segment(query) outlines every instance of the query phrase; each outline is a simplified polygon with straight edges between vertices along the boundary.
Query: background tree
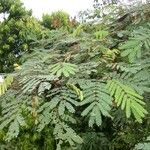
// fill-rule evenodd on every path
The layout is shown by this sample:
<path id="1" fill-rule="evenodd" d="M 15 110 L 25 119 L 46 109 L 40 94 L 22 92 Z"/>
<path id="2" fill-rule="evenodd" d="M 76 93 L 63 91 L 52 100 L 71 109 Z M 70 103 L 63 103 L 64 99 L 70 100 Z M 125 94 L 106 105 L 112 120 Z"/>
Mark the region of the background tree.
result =
<path id="1" fill-rule="evenodd" d="M 3 21 L 0 24 L 0 72 L 5 72 L 9 71 L 13 69 L 13 65 L 16 61 L 17 64 L 18 59 L 23 53 L 24 52 L 29 50 L 29 46 L 30 42 L 41 37 L 41 34 L 42 28 L 38 22 L 37 20 L 30 16 L 32 15 L 31 11 L 27 11 L 24 7 L 20 0 L 1 0 L 0 3 L 0 12 L 3 17 Z"/>
<path id="2" fill-rule="evenodd" d="M 62 28 L 66 30 L 70 30 L 68 29 L 75 27 L 77 24 L 76 20 L 74 19 L 76 18 L 72 19 L 70 18 L 69 14 L 63 11 L 56 11 L 58 12 L 54 12 L 51 14 L 50 15 L 48 14 L 43 15 L 42 20 L 42 25 L 47 28 L 51 30 L 53 29 L 57 29 Z"/>

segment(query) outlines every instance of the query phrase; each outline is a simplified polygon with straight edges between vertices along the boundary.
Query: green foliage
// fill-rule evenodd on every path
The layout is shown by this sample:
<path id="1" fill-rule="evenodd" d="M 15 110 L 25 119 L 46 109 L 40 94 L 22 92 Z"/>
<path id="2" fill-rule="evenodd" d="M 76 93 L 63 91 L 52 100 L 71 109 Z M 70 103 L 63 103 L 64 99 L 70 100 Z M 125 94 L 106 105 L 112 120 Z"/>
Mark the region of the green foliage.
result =
<path id="1" fill-rule="evenodd" d="M 109 113 L 110 113 L 111 107 L 110 107 L 112 104 L 112 100 L 110 96 L 109 96 L 107 91 L 105 87 L 106 85 L 104 83 L 96 82 L 96 81 L 94 82 L 88 81 L 84 83 L 83 81 L 83 84 L 80 80 L 80 85 L 82 90 L 83 90 L 84 99 L 83 100 L 80 104 L 81 106 L 85 105 L 87 106 L 81 114 L 83 116 L 89 116 L 89 127 L 93 127 L 94 123 L 95 124 L 98 126 L 100 126 L 102 123 L 102 115 L 106 116 L 107 117 L 111 117 Z"/>
<path id="2" fill-rule="evenodd" d="M 13 70 L 13 64 L 19 61 L 19 57 L 22 56 L 23 52 L 30 50 L 29 45 L 31 42 L 41 38 L 43 33 L 42 29 L 44 29 L 38 22 L 35 18 L 31 17 L 31 12 L 27 11 L 23 6 L 23 4 L 19 1 L 21 0 L 15 0 L 13 1 L 9 0 L 3 1 L 4 0 L 0 1 L 0 8 L 1 6 L 0 13 L 2 16 L 7 16 L 0 24 L 0 72 L 9 72 Z"/>
<path id="3" fill-rule="evenodd" d="M 4 95 L 2 99 L 5 99 L 5 101 L 2 101 L 2 105 L 1 105 L 3 109 L 2 110 L 3 117 L 1 117 L 0 122 L 1 122 L 0 126 L 0 130 L 4 129 L 4 128 L 8 127 L 8 131 L 6 135 L 5 139 L 9 141 L 13 138 L 16 138 L 18 136 L 20 128 L 20 126 L 26 126 L 26 124 L 23 116 L 22 115 L 22 108 L 24 104 L 27 101 L 25 100 L 24 102 L 19 99 L 16 98 L 14 94 L 13 96 L 13 90 L 12 93 L 8 94 L 8 97 L 7 97 Z"/>
<path id="4" fill-rule="evenodd" d="M 46 16 L 42 23 L 47 23 L 47 28 L 56 30 L 46 30 L 38 24 L 38 21 L 26 15 L 20 20 L 10 17 L 1 24 L 5 26 L 10 25 L 14 30 L 19 29 L 19 37 L 17 33 L 17 39 L 23 41 L 21 45 L 17 45 L 17 50 L 25 42 L 30 46 L 26 49 L 21 49 L 15 53 L 15 57 L 21 57 L 18 64 L 14 64 L 15 70 L 13 74 L 14 81 L 11 85 L 12 79 L 5 78 L 3 83 L 1 83 L 1 88 L 5 82 L 9 88 L 7 91 L 2 89 L 2 95 L 0 98 L 0 143 L 2 148 L 11 149 L 21 149 L 26 150 L 31 149 L 70 150 L 68 149 L 91 150 L 110 150 L 121 150 L 133 149 L 137 143 L 149 135 L 149 128 L 150 124 L 149 119 L 150 78 L 149 43 L 149 26 L 146 21 L 142 21 L 133 27 L 133 22 L 128 22 L 129 18 L 134 16 L 130 13 L 121 15 L 125 10 L 117 12 L 120 8 L 117 7 L 112 15 L 106 14 L 102 9 L 102 17 L 99 22 L 80 24 L 70 35 L 67 30 L 69 17 L 61 12 L 54 13 L 50 16 Z M 14 59 L 10 64 L 1 60 L 4 68 L 14 63 Z M 3 55 L 3 59 L 7 60 L 7 55 L 10 49 Z M 123 20 L 123 26 L 119 27 L 120 20 Z M 111 28 L 116 25 L 116 31 Z M 16 46 L 12 41 L 11 47 Z M 9 35 L 8 28 L 5 32 Z M 3 46 L 4 40 L 0 40 Z M 22 29 L 24 22 L 26 26 Z M 113 22 L 116 17 L 118 19 Z M 44 32 L 40 32 L 42 28 Z M 9 41 L 13 40 L 9 37 Z M 8 48 L 7 44 L 4 48 Z M 124 41 L 124 44 L 119 48 Z M 19 24 L 17 27 L 15 23 Z"/>
<path id="5" fill-rule="evenodd" d="M 68 29 L 69 27 L 70 20 L 69 19 L 69 14 L 65 13 L 67 12 L 60 11 L 56 11 L 58 12 L 53 12 L 50 16 L 49 14 L 43 15 L 42 25 L 47 28 L 50 29 L 55 29 L 63 27 L 64 29 Z"/>
<path id="6" fill-rule="evenodd" d="M 83 133 L 83 144 L 78 147 L 79 150 L 84 150 L 88 149 L 89 150 L 94 150 L 92 149 L 97 150 L 107 150 L 109 147 L 108 143 L 109 143 L 108 139 L 106 137 L 103 133 L 89 132 L 85 133 Z M 100 145 L 102 146 L 97 146 Z"/>
<path id="7" fill-rule="evenodd" d="M 77 97 L 75 93 L 71 90 L 68 91 L 68 89 L 66 87 L 58 88 L 51 90 L 51 92 L 47 97 L 51 99 L 49 102 L 47 102 L 40 106 L 40 108 L 36 111 L 39 113 L 41 113 L 39 120 L 38 130 L 39 132 L 45 128 L 45 126 L 49 124 L 50 123 L 55 125 L 53 134 L 54 134 L 56 140 L 59 140 L 57 144 L 57 148 L 58 150 L 61 148 L 61 144 L 63 144 L 63 142 L 68 143 L 71 147 L 75 146 L 75 143 L 79 143 L 78 144 L 82 143 L 82 139 L 77 135 L 76 135 L 75 131 L 71 128 L 64 122 L 61 121 L 62 118 L 64 121 L 68 121 L 74 123 L 75 123 L 75 121 L 72 117 L 67 114 L 72 113 L 70 114 L 75 113 L 74 105 L 75 106 L 79 105 L 78 104 L 78 102 L 74 99 L 77 99 Z M 56 118 L 58 117 L 59 115 L 59 118 Z M 57 113 L 57 117 L 56 116 Z"/>
<path id="8" fill-rule="evenodd" d="M 135 61 L 137 57 L 138 58 L 141 58 L 142 54 L 142 50 L 147 50 L 148 52 L 146 53 L 149 53 L 150 45 L 150 30 L 149 28 L 145 28 L 141 27 L 137 30 L 133 31 L 132 36 L 127 42 L 119 48 L 124 50 L 121 54 L 122 57 L 126 57 L 127 56 L 129 60 L 130 63 L 131 61 L 131 63 Z"/>
<path id="9" fill-rule="evenodd" d="M 73 75 L 74 75 L 77 69 L 77 66 L 73 64 L 69 63 L 62 62 L 55 64 L 50 67 L 50 71 L 52 74 L 58 76 L 56 77 L 60 77 L 62 74 L 66 77 L 69 77 L 71 73 Z"/>
<path id="10" fill-rule="evenodd" d="M 57 80 L 55 77 L 47 75 L 41 75 L 37 76 L 32 76 L 26 77 L 22 80 L 20 82 L 21 85 L 23 85 L 22 88 L 22 92 L 24 93 L 31 94 L 35 90 L 37 89 L 39 95 L 41 95 L 45 90 L 49 90 L 51 88 L 51 84 L 50 82 L 54 80 Z"/>
<path id="11" fill-rule="evenodd" d="M 75 37 L 80 35 L 83 30 L 83 25 L 81 23 L 78 27 L 77 25 L 77 28 L 74 30 L 73 35 Z"/>
<path id="12" fill-rule="evenodd" d="M 124 63 L 112 64 L 107 65 L 109 66 L 113 69 L 117 69 L 119 72 L 123 72 L 119 74 L 116 73 L 112 74 L 112 78 L 119 80 L 123 83 L 131 87 L 138 93 L 141 95 L 145 93 L 145 92 L 149 92 L 150 88 L 150 82 L 149 77 L 150 79 L 149 65 L 150 67 L 149 59 L 145 59 L 140 61 L 141 60 L 134 62 L 136 63 L 128 64 Z"/>
<path id="13" fill-rule="evenodd" d="M 103 31 L 98 31 L 94 33 L 94 35 L 97 39 L 104 40 L 108 35 L 109 34 L 108 31 L 102 30 Z"/>
<path id="14" fill-rule="evenodd" d="M 8 0 L 4 1 L 6 0 L 1 0 L 0 3 L 0 12 L 2 13 L 6 13 L 10 16 L 8 16 L 9 20 L 11 18 L 18 19 L 22 17 L 23 16 L 32 14 L 30 13 L 32 12 L 27 12 L 23 6 L 23 5 L 20 0 L 16 0 L 12 1 L 13 0 Z"/>
<path id="15" fill-rule="evenodd" d="M 111 63 L 107 65 L 108 67 L 114 70 L 116 70 L 120 72 L 130 73 L 131 74 L 135 74 L 144 69 L 147 69 L 150 65 L 150 61 L 148 58 L 143 60 L 138 60 L 133 63 L 129 64 L 129 63 L 122 62 L 116 63 Z"/>
<path id="16" fill-rule="evenodd" d="M 108 88 L 111 96 L 114 96 L 115 100 L 114 100 L 117 105 L 117 106 L 121 106 L 122 111 L 123 110 L 125 109 L 127 118 L 129 118 L 133 112 L 134 116 L 138 122 L 142 122 L 142 118 L 145 117 L 145 114 L 149 113 L 144 109 L 142 105 L 146 105 L 145 104 L 142 100 L 144 98 L 135 91 L 130 87 L 125 85 L 116 80 L 109 80 L 107 86 Z"/>
<path id="17" fill-rule="evenodd" d="M 73 129 L 68 127 L 68 126 L 63 123 L 57 123 L 57 125 L 55 126 L 54 133 L 54 137 L 55 135 L 56 139 L 59 139 L 59 142 L 58 142 L 56 150 L 61 150 L 61 145 L 63 142 L 64 141 L 69 143 L 71 147 L 71 148 L 75 147 L 75 142 L 76 144 L 80 144 L 82 143 L 82 139 L 77 135 L 76 134 Z"/>

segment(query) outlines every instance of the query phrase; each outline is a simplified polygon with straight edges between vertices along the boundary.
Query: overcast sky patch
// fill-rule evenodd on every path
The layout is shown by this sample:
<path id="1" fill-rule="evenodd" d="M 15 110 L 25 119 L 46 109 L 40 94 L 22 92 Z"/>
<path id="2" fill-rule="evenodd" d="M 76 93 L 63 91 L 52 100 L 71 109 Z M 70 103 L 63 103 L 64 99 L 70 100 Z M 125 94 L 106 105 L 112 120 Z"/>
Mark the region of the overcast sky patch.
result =
<path id="1" fill-rule="evenodd" d="M 72 17 L 78 14 L 79 11 L 88 9 L 92 8 L 93 0 L 22 0 L 22 3 L 23 1 L 25 7 L 28 9 L 32 9 L 33 13 L 33 17 L 34 16 L 37 18 L 41 19 L 43 14 L 44 12 L 44 14 L 53 12 L 59 10 L 63 10 L 70 14 Z"/>

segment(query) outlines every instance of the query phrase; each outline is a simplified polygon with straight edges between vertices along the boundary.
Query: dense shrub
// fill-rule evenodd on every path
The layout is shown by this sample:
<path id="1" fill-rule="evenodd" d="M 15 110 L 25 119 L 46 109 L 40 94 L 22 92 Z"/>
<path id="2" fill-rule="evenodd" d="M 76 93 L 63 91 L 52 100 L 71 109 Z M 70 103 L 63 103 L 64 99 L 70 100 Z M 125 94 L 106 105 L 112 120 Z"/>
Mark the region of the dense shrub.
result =
<path id="1" fill-rule="evenodd" d="M 80 24 L 77 28 L 75 28 L 73 33 L 68 33 L 66 30 L 58 29 L 48 31 L 42 39 L 34 40 L 30 45 L 30 51 L 26 51 L 21 57 L 20 62 L 21 65 L 15 64 L 15 71 L 10 75 L 5 74 L 3 80 L 0 84 L 0 112 L 1 116 L 0 121 L 0 149 L 21 149 L 25 150 L 29 149 L 66 150 L 74 149 L 83 150 L 116 150 L 149 149 L 149 141 L 150 123 L 149 119 L 150 75 L 150 29 L 149 20 L 145 19 L 149 13 L 148 5 L 134 8 L 131 12 L 125 12 L 129 10 L 124 10 L 125 14 L 119 16 L 115 20 L 105 16 L 104 21 L 96 22 L 95 21 L 84 24 Z M 141 19 L 141 15 L 146 17 Z M 138 143 L 144 141 L 144 143 Z"/>

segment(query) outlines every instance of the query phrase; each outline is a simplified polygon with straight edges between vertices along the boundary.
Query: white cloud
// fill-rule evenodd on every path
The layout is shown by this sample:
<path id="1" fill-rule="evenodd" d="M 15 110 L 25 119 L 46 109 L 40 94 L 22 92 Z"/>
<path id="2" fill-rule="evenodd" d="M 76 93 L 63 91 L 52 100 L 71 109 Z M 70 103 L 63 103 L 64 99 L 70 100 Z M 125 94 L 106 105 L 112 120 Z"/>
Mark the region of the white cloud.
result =
<path id="1" fill-rule="evenodd" d="M 43 13 L 50 13 L 54 11 L 61 10 L 63 10 L 67 12 L 72 16 L 78 15 L 77 14 L 80 10 L 84 10 L 88 8 L 91 8 L 92 6 L 93 0 L 22 0 L 22 1 L 27 9 L 32 9 L 33 13 L 33 17 L 34 16 L 38 18 L 41 18 Z"/>

